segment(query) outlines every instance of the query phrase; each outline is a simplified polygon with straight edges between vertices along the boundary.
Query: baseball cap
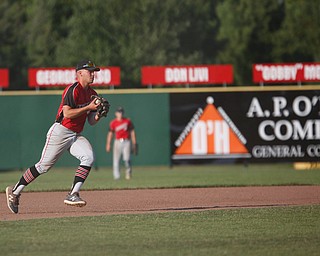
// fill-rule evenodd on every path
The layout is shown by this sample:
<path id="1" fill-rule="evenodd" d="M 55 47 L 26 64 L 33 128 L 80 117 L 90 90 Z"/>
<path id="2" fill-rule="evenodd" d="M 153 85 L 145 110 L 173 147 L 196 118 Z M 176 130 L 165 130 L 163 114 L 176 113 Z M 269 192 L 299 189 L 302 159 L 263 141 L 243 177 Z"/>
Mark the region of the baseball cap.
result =
<path id="1" fill-rule="evenodd" d="M 79 62 L 76 67 L 76 71 L 83 69 L 85 69 L 91 71 L 100 71 L 100 68 L 96 67 L 94 63 L 92 61 L 88 60 L 83 60 Z"/>
<path id="2" fill-rule="evenodd" d="M 118 107 L 116 110 L 116 112 L 124 113 L 124 108 L 122 107 Z"/>

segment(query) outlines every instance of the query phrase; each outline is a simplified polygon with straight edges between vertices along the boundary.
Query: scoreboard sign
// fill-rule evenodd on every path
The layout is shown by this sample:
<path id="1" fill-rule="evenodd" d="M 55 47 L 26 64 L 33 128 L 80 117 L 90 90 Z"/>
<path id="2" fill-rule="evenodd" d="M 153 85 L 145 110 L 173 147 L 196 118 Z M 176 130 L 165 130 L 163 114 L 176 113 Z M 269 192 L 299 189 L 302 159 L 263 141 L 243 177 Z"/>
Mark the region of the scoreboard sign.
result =
<path id="1" fill-rule="evenodd" d="M 171 117 L 171 158 L 173 163 L 192 163 L 216 161 L 253 162 L 295 162 L 299 161 L 312 162 L 319 161 L 320 153 L 320 91 L 266 91 L 262 92 L 222 92 L 206 93 L 170 94 Z"/>
<path id="2" fill-rule="evenodd" d="M 76 81 L 76 73 L 74 68 L 29 68 L 29 87 L 51 87 L 68 86 Z M 120 85 L 120 67 L 100 67 L 100 71 L 95 73 L 95 77 L 93 85 L 94 86 Z"/>
<path id="3" fill-rule="evenodd" d="M 233 84 L 233 69 L 232 65 L 200 65 L 198 66 L 148 66 L 142 67 L 141 72 L 142 79 L 141 83 L 146 86 L 149 85 L 166 85 L 189 84 Z"/>

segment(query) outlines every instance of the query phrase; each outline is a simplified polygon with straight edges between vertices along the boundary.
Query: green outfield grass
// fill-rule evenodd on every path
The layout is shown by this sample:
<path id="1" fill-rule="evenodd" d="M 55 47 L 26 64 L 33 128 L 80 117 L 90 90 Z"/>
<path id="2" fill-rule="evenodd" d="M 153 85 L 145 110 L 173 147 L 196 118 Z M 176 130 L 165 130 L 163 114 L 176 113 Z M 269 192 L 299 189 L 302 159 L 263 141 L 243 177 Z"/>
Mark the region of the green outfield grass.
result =
<path id="1" fill-rule="evenodd" d="M 293 169 L 292 164 L 256 165 L 247 166 L 241 165 L 219 165 L 197 166 L 176 166 L 172 168 L 166 167 L 135 167 L 132 181 L 127 181 L 123 178 L 119 181 L 114 181 L 112 177 L 112 172 L 111 168 L 100 168 L 97 170 L 93 169 L 90 174 L 83 188 L 85 190 L 110 189 L 151 188 L 190 187 L 236 186 L 284 185 L 302 185 L 306 184 L 315 185 L 320 185 L 320 170 L 314 170 L 298 171 Z M 75 168 L 52 168 L 48 173 L 40 176 L 39 178 L 26 188 L 26 191 L 54 191 L 69 190 L 74 177 Z M 0 191 L 4 192 L 6 185 L 15 184 L 20 178 L 23 172 L 19 171 L 8 171 L 0 172 Z"/>
<path id="2" fill-rule="evenodd" d="M 273 208 L 221 210 L 197 212 L 190 212 L 107 216 L 35 220 L 8 222 L 0 222 L 0 255 L 30 255 L 34 256 L 51 255 L 156 255 L 247 255 L 319 255 L 320 247 L 320 234 L 319 230 L 320 224 L 320 206 L 306 206 L 302 207 L 283 207 Z"/>
<path id="3" fill-rule="evenodd" d="M 0 221 L 0 255 L 107 255 L 243 255 L 318 255 L 320 248 L 320 205 L 316 206 L 282 207 L 247 209 L 237 209 L 191 212 L 158 213 L 134 215 L 112 215 L 92 217 L 46 219 L 11 221 Z M 274 165 L 248 165 L 177 166 L 173 168 L 165 167 L 135 167 L 133 179 L 129 181 L 122 179 L 118 181 L 113 181 L 111 168 L 93 169 L 83 189 L 121 189 L 187 187 L 240 186 L 283 185 L 301 185 L 305 184 L 320 185 L 320 170 L 297 171 L 289 164 L 276 164 Z M 41 176 L 26 189 L 26 191 L 49 191 L 68 190 L 73 180 L 75 168 L 53 168 L 49 173 Z M 18 171 L 0 171 L 0 191 L 4 192 L 6 186 L 17 182 L 24 172 Z"/>

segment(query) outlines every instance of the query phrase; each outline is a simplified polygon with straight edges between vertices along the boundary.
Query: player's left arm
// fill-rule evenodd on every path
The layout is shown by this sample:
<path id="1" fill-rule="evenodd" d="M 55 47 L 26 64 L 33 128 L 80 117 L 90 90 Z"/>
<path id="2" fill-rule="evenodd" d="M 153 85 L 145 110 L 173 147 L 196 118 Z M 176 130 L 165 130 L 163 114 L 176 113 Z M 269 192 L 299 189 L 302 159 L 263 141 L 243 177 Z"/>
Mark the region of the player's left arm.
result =
<path id="1" fill-rule="evenodd" d="M 131 139 L 132 145 L 132 152 L 134 155 L 138 155 L 138 146 L 136 138 L 136 134 L 134 128 L 132 128 L 130 132 Z"/>
<path id="2" fill-rule="evenodd" d="M 87 119 L 88 119 L 88 123 L 92 126 L 98 123 L 98 122 L 101 118 L 102 117 L 98 115 L 97 112 L 98 111 L 93 111 L 95 112 L 90 112 Z"/>
<path id="3" fill-rule="evenodd" d="M 136 134 L 134 129 L 132 129 L 130 133 L 132 144 L 137 144 L 136 138 Z"/>
<path id="4" fill-rule="evenodd" d="M 109 113 L 110 103 L 104 97 L 97 95 L 92 95 L 91 98 L 95 100 L 95 104 L 99 105 L 98 106 L 97 111 L 97 116 L 100 120 L 101 117 L 107 117 L 108 111 Z"/>
<path id="5" fill-rule="evenodd" d="M 108 101 L 102 97 L 98 95 L 94 90 L 93 93 L 91 96 L 91 101 L 92 99 L 97 106 L 97 110 L 93 110 L 88 114 L 88 118 L 87 118 L 90 125 L 95 125 L 102 117 L 106 117 L 109 110 L 110 105 Z"/>

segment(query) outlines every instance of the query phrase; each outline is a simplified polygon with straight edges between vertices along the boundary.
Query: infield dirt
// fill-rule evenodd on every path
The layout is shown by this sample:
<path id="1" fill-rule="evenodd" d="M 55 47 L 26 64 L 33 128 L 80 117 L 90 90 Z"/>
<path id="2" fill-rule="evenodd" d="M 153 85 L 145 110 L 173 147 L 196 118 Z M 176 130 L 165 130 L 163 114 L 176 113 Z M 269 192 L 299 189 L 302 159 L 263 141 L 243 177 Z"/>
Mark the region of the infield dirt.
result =
<path id="1" fill-rule="evenodd" d="M 260 187 L 241 187 L 207 188 L 159 189 L 123 190 L 81 191 L 81 197 L 87 201 L 87 205 L 81 208 L 64 205 L 63 201 L 67 192 L 26 192 L 21 195 L 19 210 L 19 214 L 12 214 L 7 207 L 5 192 L 0 194 L 0 221 L 11 220 L 19 220 L 43 218 L 77 217 L 82 216 L 93 216 L 119 214 L 133 214 L 163 212 L 192 211 L 210 210 L 240 208 L 269 207 L 305 205 L 320 205 L 320 186 L 262 186 Z"/>

